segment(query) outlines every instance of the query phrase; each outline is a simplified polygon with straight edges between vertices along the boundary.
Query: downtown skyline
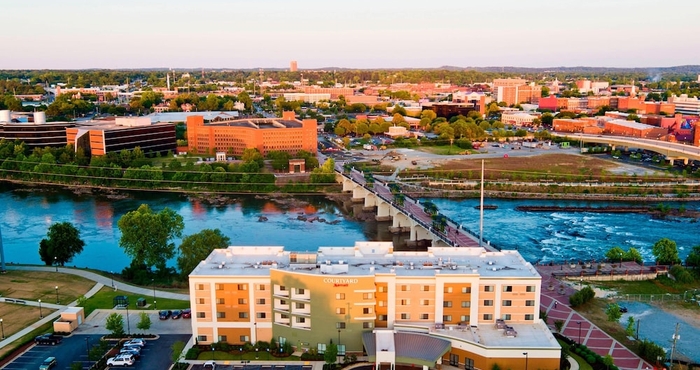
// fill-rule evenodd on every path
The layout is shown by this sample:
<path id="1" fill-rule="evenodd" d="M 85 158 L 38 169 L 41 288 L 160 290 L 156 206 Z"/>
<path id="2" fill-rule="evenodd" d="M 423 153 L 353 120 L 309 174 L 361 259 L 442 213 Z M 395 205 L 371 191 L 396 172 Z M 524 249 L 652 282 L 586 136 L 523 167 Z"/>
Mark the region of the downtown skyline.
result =
<path id="1" fill-rule="evenodd" d="M 541 0 L 530 2 L 508 0 L 486 3 L 448 1 L 438 5 L 413 0 L 381 2 L 360 0 L 348 5 L 314 0 L 283 1 L 269 0 L 262 2 L 206 0 L 195 2 L 178 0 L 142 2 L 127 0 L 116 3 L 96 3 L 83 0 L 52 1 L 38 0 L 29 3 L 13 2 L 1 6 L 0 22 L 6 30 L 0 37 L 5 50 L 0 60 L 0 69 L 183 68 L 288 68 L 291 60 L 297 60 L 300 69 L 332 67 L 361 69 L 513 66 L 528 67 L 584 66 L 622 68 L 647 68 L 697 64 L 700 59 L 700 39 L 693 37 L 700 29 L 691 12 L 678 12 L 682 4 L 677 0 L 666 1 L 663 7 L 650 0 L 618 1 L 591 0 L 584 2 Z"/>

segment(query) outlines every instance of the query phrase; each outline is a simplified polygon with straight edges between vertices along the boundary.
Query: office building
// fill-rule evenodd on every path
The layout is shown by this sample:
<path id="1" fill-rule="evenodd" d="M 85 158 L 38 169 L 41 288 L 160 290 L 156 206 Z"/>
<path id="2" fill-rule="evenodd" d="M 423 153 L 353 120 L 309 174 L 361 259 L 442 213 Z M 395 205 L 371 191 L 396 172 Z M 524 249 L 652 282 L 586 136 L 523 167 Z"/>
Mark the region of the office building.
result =
<path id="1" fill-rule="evenodd" d="M 686 94 L 682 94 L 679 96 L 675 96 L 673 95 L 669 96 L 668 101 L 669 103 L 673 103 L 675 106 L 675 112 L 683 114 L 696 115 L 700 115 L 700 100 L 696 97 L 690 97 Z"/>
<path id="2" fill-rule="evenodd" d="M 176 153 L 176 141 L 175 124 L 161 123 L 152 124 L 150 117 L 117 117 L 114 122 L 108 121 L 93 121 L 81 122 L 78 126 L 67 128 L 65 132 L 68 143 L 73 144 L 76 149 L 81 148 L 88 154 L 97 156 L 124 150 L 132 150 L 138 147 L 147 155 L 172 153 Z"/>
<path id="3" fill-rule="evenodd" d="M 277 246 L 235 247 L 215 250 L 191 272 L 189 278 L 193 334 L 200 345 L 218 342 L 237 344 L 275 339 L 279 343 L 289 343 L 298 351 L 325 348 L 331 338 L 339 346 L 341 352 L 366 353 L 372 361 L 379 363 L 408 363 L 434 367 L 436 363 L 448 363 L 469 369 L 487 369 L 498 363 L 502 368 L 520 368 L 524 360 L 522 351 L 528 351 L 531 369 L 555 369 L 559 367 L 560 347 L 544 322 L 539 319 L 541 278 L 537 271 L 515 251 L 488 252 L 481 248 L 430 248 L 425 252 L 395 252 L 391 242 L 358 242 L 351 247 L 321 247 L 315 252 L 293 252 Z"/>
<path id="4" fill-rule="evenodd" d="M 290 72 L 297 72 L 298 70 L 298 68 L 297 61 L 294 60 L 290 62 Z"/>

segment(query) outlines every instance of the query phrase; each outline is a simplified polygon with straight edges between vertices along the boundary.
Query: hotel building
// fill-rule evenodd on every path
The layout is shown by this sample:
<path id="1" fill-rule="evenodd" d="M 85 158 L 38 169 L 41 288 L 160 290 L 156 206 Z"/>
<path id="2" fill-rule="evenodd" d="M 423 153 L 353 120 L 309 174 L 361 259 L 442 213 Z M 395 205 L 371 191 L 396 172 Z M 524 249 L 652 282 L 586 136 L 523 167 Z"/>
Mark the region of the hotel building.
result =
<path id="1" fill-rule="evenodd" d="M 485 369 L 497 364 L 503 368 L 520 368 L 524 362 L 523 350 L 528 353 L 531 369 L 559 369 L 560 347 L 544 322 L 539 319 L 541 276 L 517 251 L 488 252 L 481 248 L 430 248 L 425 252 L 394 252 L 391 242 L 358 242 L 352 247 L 321 247 L 315 252 L 285 251 L 283 247 L 231 247 L 215 250 L 193 270 L 189 277 L 193 335 L 199 344 L 226 342 L 230 344 L 275 340 L 283 344 L 288 342 L 298 351 L 324 348 L 331 340 L 339 346 L 339 352 L 365 353 L 375 364 L 407 363 L 432 367 L 440 363 L 472 369 Z"/>
<path id="2" fill-rule="evenodd" d="M 205 123 L 203 116 L 189 116 L 186 121 L 188 145 L 188 150 L 193 153 L 205 153 L 226 152 L 233 155 L 242 155 L 244 150 L 248 148 L 256 148 L 264 155 L 271 151 L 284 151 L 294 154 L 301 150 L 316 153 L 317 149 L 317 121 L 313 119 L 297 120 L 293 112 L 283 112 L 283 118 L 262 118 L 240 119 L 213 121 Z"/>

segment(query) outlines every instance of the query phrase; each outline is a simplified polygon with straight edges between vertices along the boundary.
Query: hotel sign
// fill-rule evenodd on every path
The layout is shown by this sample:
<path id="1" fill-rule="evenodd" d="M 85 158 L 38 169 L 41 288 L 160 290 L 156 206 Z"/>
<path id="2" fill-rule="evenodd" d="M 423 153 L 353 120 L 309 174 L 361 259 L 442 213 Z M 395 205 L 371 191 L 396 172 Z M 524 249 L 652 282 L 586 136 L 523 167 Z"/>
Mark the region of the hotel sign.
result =
<path id="1" fill-rule="evenodd" d="M 329 284 L 333 284 L 334 287 L 346 287 L 350 285 L 348 284 L 356 284 L 360 281 L 358 279 L 336 278 L 325 278 L 322 282 Z"/>

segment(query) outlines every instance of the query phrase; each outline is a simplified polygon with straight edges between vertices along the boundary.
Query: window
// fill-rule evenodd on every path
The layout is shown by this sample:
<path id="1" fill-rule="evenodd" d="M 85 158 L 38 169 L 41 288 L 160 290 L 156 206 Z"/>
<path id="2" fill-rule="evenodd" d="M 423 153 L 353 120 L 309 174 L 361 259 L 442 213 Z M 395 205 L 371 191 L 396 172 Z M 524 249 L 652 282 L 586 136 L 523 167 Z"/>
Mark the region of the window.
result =
<path id="1" fill-rule="evenodd" d="M 383 293 L 387 291 L 387 287 L 385 286 L 379 286 L 378 288 L 378 292 L 379 292 Z"/>
<path id="2" fill-rule="evenodd" d="M 336 293 L 336 300 L 345 300 L 345 293 Z"/>
<path id="3" fill-rule="evenodd" d="M 410 289 L 411 288 L 407 285 L 401 285 L 401 291 L 409 291 Z"/>
<path id="4" fill-rule="evenodd" d="M 379 321 L 387 321 L 388 319 L 387 315 L 379 315 L 378 318 Z"/>
<path id="5" fill-rule="evenodd" d="M 492 314 L 484 314 L 483 317 L 484 320 L 492 320 Z"/>
<path id="6" fill-rule="evenodd" d="M 493 300 L 484 300 L 484 306 L 493 306 Z"/>
<path id="7" fill-rule="evenodd" d="M 326 344 L 324 343 L 318 343 L 317 346 L 317 351 L 320 355 L 321 354 L 325 353 L 326 349 Z"/>
<path id="8" fill-rule="evenodd" d="M 526 288 L 526 292 L 534 292 L 536 291 L 536 287 L 534 286 L 527 286 Z"/>
<path id="9" fill-rule="evenodd" d="M 298 309 L 302 310 L 305 309 L 305 304 L 303 303 L 297 303 L 299 302 L 295 303 L 295 308 Z"/>
<path id="10" fill-rule="evenodd" d="M 227 336 L 225 335 L 219 335 L 218 337 L 218 341 L 221 342 L 227 342 Z"/>
<path id="11" fill-rule="evenodd" d="M 474 370 L 474 361 L 473 359 L 465 358 L 465 370 Z"/>
<path id="12" fill-rule="evenodd" d="M 536 305 L 533 303 L 536 301 L 532 300 L 526 300 L 526 306 L 532 306 Z"/>
<path id="13" fill-rule="evenodd" d="M 400 305 L 404 306 L 409 305 L 410 305 L 410 300 L 408 299 L 401 299 L 400 301 Z"/>
<path id="14" fill-rule="evenodd" d="M 204 312 L 197 312 L 197 318 L 206 318 L 206 313 Z"/>
<path id="15" fill-rule="evenodd" d="M 368 314 L 372 313 L 371 308 L 367 307 L 366 307 L 364 308 L 363 309 L 363 314 Z"/>
<path id="16" fill-rule="evenodd" d="M 452 316 L 450 315 L 443 315 L 443 322 L 451 322 L 452 320 Z"/>
<path id="17" fill-rule="evenodd" d="M 263 284 L 259 284 L 257 287 L 259 291 L 264 291 L 266 290 L 266 286 Z"/>
<path id="18" fill-rule="evenodd" d="M 205 299 L 203 298 L 199 298 L 198 301 L 199 304 L 203 304 L 205 303 Z"/>
<path id="19" fill-rule="evenodd" d="M 470 320 L 470 315 L 461 315 L 460 317 L 460 321 L 466 324 L 468 324 Z"/>
<path id="20" fill-rule="evenodd" d="M 345 329 L 346 327 L 346 323 L 344 322 L 337 322 L 336 325 L 336 329 Z"/>
<path id="21" fill-rule="evenodd" d="M 305 289 L 301 288 L 298 288 L 297 290 L 297 294 L 300 295 L 304 295 L 305 293 Z"/>
<path id="22" fill-rule="evenodd" d="M 240 319 L 247 319 L 248 317 L 248 312 L 239 312 L 239 315 L 238 315 Z"/>
<path id="23" fill-rule="evenodd" d="M 503 286 L 503 292 L 511 292 L 513 291 L 513 287 L 511 286 Z"/>
<path id="24" fill-rule="evenodd" d="M 429 320 L 429 314 L 425 313 L 423 314 L 421 314 L 420 317 L 421 320 Z"/>
<path id="25" fill-rule="evenodd" d="M 247 304 L 247 300 L 244 298 L 239 298 L 238 300 L 238 304 L 241 305 Z"/>
<path id="26" fill-rule="evenodd" d="M 525 320 L 532 321 L 534 319 L 534 315 L 532 314 L 526 314 L 525 316 Z"/>
<path id="27" fill-rule="evenodd" d="M 288 303 L 286 300 L 280 300 L 280 305 L 286 306 Z"/>
<path id="28" fill-rule="evenodd" d="M 467 294 L 471 293 L 471 287 L 462 287 L 462 292 L 463 294 Z"/>
<path id="29" fill-rule="evenodd" d="M 509 320 L 507 321 L 511 320 L 511 314 L 504 314 L 503 317 L 504 320 Z"/>
<path id="30" fill-rule="evenodd" d="M 204 284 L 197 284 L 196 286 L 196 290 L 204 290 Z"/>
<path id="31" fill-rule="evenodd" d="M 218 317 L 216 318 L 224 318 L 226 317 L 226 313 L 224 312 L 217 312 L 216 316 Z"/>
<path id="32" fill-rule="evenodd" d="M 363 295 L 363 299 L 365 300 L 369 300 L 373 299 L 373 293 L 364 293 Z"/>
<path id="33" fill-rule="evenodd" d="M 450 301 L 444 301 L 443 303 L 443 307 L 446 308 L 451 308 L 452 306 L 452 302 Z"/>
<path id="34" fill-rule="evenodd" d="M 304 317 L 295 317 L 296 324 L 297 323 L 305 323 L 306 318 Z"/>
<path id="35" fill-rule="evenodd" d="M 445 287 L 444 289 L 444 293 L 452 293 L 453 289 L 452 287 Z"/>
<path id="36" fill-rule="evenodd" d="M 201 342 L 206 342 L 207 340 L 207 336 L 205 335 L 198 335 L 197 338 L 198 341 Z"/>
<path id="37" fill-rule="evenodd" d="M 237 284 L 237 290 L 242 291 L 248 290 L 247 289 L 247 284 Z"/>
<path id="38" fill-rule="evenodd" d="M 425 306 L 429 306 L 430 304 L 430 300 L 426 299 L 425 299 L 421 301 L 421 305 Z"/>
<path id="39" fill-rule="evenodd" d="M 217 284 L 219 283 L 215 284 L 215 290 L 224 290 L 224 285 L 222 284 Z"/>
<path id="40" fill-rule="evenodd" d="M 471 302 L 469 301 L 462 301 L 461 303 L 461 307 L 464 308 L 470 308 L 471 306 Z"/>
<path id="41" fill-rule="evenodd" d="M 484 286 L 484 292 L 492 292 L 494 291 L 494 287 L 492 286 Z"/>
<path id="42" fill-rule="evenodd" d="M 258 299 L 256 299 L 256 304 L 261 305 L 265 305 L 266 303 L 266 299 L 262 298 Z"/>
<path id="43" fill-rule="evenodd" d="M 217 298 L 216 301 L 217 304 L 225 304 L 225 299 L 223 298 Z"/>
<path id="44" fill-rule="evenodd" d="M 422 287 L 422 291 L 427 292 L 431 291 L 430 290 L 430 286 L 428 285 L 423 285 Z"/>
<path id="45" fill-rule="evenodd" d="M 372 327 L 372 323 L 370 322 L 363 322 L 363 329 L 371 329 Z"/>
<path id="46" fill-rule="evenodd" d="M 282 319 L 289 319 L 289 315 L 287 314 L 281 314 L 280 317 Z"/>
<path id="47" fill-rule="evenodd" d="M 406 320 L 410 319 L 410 314 L 408 313 L 401 313 L 400 317 L 401 317 L 402 320 Z"/>
<path id="48" fill-rule="evenodd" d="M 503 300 L 502 305 L 505 306 L 512 306 L 512 301 L 510 300 Z"/>
<path id="49" fill-rule="evenodd" d="M 345 308 L 336 308 L 336 314 L 345 314 Z"/>
<path id="50" fill-rule="evenodd" d="M 250 341 L 250 340 L 249 336 L 245 335 L 241 335 L 240 338 L 239 338 L 241 342 L 245 343 Z"/>
<path id="51" fill-rule="evenodd" d="M 459 366 L 459 356 L 455 354 L 450 353 L 449 362 L 450 366 L 457 367 Z"/>

